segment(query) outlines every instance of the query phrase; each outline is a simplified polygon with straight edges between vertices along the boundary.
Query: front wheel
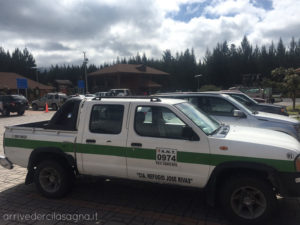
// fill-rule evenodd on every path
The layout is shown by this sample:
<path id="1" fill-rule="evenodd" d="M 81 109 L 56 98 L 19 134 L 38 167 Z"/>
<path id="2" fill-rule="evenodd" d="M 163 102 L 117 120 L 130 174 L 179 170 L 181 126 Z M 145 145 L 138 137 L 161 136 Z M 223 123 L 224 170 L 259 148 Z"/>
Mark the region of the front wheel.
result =
<path id="1" fill-rule="evenodd" d="M 229 179 L 222 187 L 221 196 L 221 202 L 223 209 L 230 219 L 234 221 L 238 224 L 261 224 L 265 222 L 271 215 L 274 211 L 277 204 L 275 195 L 271 185 L 267 182 L 262 179 L 253 177 L 241 177 Z"/>
<path id="2" fill-rule="evenodd" d="M 47 160 L 40 163 L 39 163 L 35 172 L 34 180 L 37 188 L 42 195 L 48 198 L 59 198 L 65 196 L 70 189 L 71 187 L 71 178 L 72 176 L 68 169 L 62 166 L 60 163 L 53 160 Z"/>
<path id="3" fill-rule="evenodd" d="M 5 116 L 10 116 L 10 111 L 6 108 L 4 108 L 2 114 Z"/>

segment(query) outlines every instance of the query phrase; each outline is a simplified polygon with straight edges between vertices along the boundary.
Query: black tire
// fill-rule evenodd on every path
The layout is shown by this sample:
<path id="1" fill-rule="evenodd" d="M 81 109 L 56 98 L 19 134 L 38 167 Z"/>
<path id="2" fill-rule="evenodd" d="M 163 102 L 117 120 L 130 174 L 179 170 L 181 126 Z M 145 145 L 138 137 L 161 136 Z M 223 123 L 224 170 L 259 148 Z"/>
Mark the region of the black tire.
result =
<path id="1" fill-rule="evenodd" d="M 220 195 L 221 204 L 223 208 L 224 212 L 228 218 L 237 224 L 241 224 L 245 225 L 250 224 L 263 224 L 269 218 L 270 218 L 275 209 L 277 205 L 276 196 L 270 184 L 262 179 L 255 177 L 240 177 L 229 179 L 226 183 L 222 185 L 222 189 Z"/>
<path id="2" fill-rule="evenodd" d="M 6 108 L 4 108 L 2 114 L 5 116 L 10 116 L 10 111 Z"/>
<path id="3" fill-rule="evenodd" d="M 67 168 L 63 166 L 62 165 L 59 161 L 50 160 L 46 160 L 39 163 L 35 172 L 34 177 L 34 181 L 39 192 L 44 196 L 48 198 L 60 198 L 66 195 L 70 190 L 73 177 L 70 169 Z"/>
<path id="4" fill-rule="evenodd" d="M 19 117 L 20 116 L 24 114 L 25 110 L 21 110 L 19 111 L 18 112 Z"/>
<path id="5" fill-rule="evenodd" d="M 51 106 L 54 111 L 57 111 L 58 107 L 57 104 L 53 103 Z"/>
<path id="6" fill-rule="evenodd" d="M 38 108 L 37 104 L 32 104 L 32 108 L 34 111 L 38 110 Z"/>

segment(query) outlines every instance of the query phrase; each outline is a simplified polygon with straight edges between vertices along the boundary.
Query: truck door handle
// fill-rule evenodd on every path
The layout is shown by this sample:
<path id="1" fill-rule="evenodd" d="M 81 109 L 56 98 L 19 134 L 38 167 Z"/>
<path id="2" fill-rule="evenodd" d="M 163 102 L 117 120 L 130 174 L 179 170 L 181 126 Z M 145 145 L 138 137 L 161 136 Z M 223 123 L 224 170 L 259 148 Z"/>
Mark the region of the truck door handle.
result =
<path id="1" fill-rule="evenodd" d="M 86 139 L 86 143 L 96 143 L 96 140 L 94 139 Z"/>
<path id="2" fill-rule="evenodd" d="M 140 143 L 131 143 L 131 146 L 134 147 L 142 147 L 142 144 Z"/>

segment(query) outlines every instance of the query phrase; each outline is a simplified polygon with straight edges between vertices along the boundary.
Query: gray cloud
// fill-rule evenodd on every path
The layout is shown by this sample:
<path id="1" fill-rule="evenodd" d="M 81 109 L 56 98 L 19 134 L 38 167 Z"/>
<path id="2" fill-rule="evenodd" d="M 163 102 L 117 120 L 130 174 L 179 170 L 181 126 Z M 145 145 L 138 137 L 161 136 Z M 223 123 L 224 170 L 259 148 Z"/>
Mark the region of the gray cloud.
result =
<path id="1" fill-rule="evenodd" d="M 269 38 L 275 41 L 276 41 L 281 37 L 283 40 L 290 41 L 292 37 L 294 37 L 298 39 L 299 36 L 300 38 L 300 23 L 296 24 L 290 24 L 286 26 L 281 28 L 279 27 L 275 29 L 266 29 L 261 31 L 262 36 L 266 37 L 264 38 Z"/>
<path id="2" fill-rule="evenodd" d="M 63 44 L 56 42 L 45 42 L 40 44 L 38 43 L 27 43 L 26 46 L 27 47 L 30 49 L 37 50 L 54 51 L 68 51 L 72 49 L 68 47 L 63 45 Z"/>
<path id="3" fill-rule="evenodd" d="M 203 11 L 212 13 L 213 17 L 204 18 L 205 13 L 199 17 L 195 17 L 188 22 L 175 21 L 166 15 L 176 11 L 176 6 L 181 7 L 178 1 L 140 0 L 42 0 L 2 0 L 0 4 L 0 46 L 10 50 L 27 47 L 33 54 L 39 66 L 47 66 L 53 64 L 82 64 L 82 51 L 86 51 L 90 62 L 98 65 L 104 62 L 110 62 L 118 57 L 135 56 L 137 52 L 141 53 L 146 52 L 148 57 L 159 58 L 165 49 L 171 49 L 172 53 L 183 51 L 187 48 L 194 48 L 197 58 L 203 57 L 207 48 L 213 49 L 217 42 L 240 43 L 244 35 L 249 35 L 250 41 L 254 40 L 254 44 L 266 43 L 272 40 L 276 41 L 281 37 L 289 40 L 293 35 L 297 40 L 300 35 L 300 24 L 297 19 L 300 4 L 289 0 L 282 1 L 278 0 L 273 0 L 270 10 L 253 7 L 253 2 L 259 3 L 259 0 L 239 1 L 224 0 L 211 1 Z M 194 4 L 183 0 L 180 4 Z M 279 21 L 281 26 L 277 26 Z"/>
<path id="4" fill-rule="evenodd" d="M 0 29 L 9 31 L 21 36 L 47 39 L 50 38 L 58 38 L 61 40 L 75 40 L 89 38 L 99 34 L 107 32 L 111 26 L 121 21 L 124 22 L 132 23 L 138 28 L 142 30 L 146 28 L 150 30 L 157 25 L 156 21 L 151 28 L 150 18 L 155 18 L 153 14 L 156 12 L 150 10 L 145 6 L 138 4 L 142 7 L 122 7 L 112 6 L 99 2 L 95 3 L 94 1 L 79 1 L 67 7 L 63 8 L 59 0 L 48 1 L 30 0 L 24 0 L 20 1 L 14 0 L 8 1 L 0 1 Z M 140 1 L 136 1 L 137 5 Z"/>

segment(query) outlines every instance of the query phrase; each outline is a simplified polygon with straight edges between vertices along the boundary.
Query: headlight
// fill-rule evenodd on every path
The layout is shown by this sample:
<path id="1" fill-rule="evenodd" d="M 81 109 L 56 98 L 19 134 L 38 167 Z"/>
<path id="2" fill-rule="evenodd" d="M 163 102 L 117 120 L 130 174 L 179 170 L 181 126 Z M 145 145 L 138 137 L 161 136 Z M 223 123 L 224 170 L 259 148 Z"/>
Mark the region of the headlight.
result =
<path id="1" fill-rule="evenodd" d="M 295 161 L 295 165 L 297 173 L 298 172 L 300 172 L 300 155 L 298 155 Z"/>

